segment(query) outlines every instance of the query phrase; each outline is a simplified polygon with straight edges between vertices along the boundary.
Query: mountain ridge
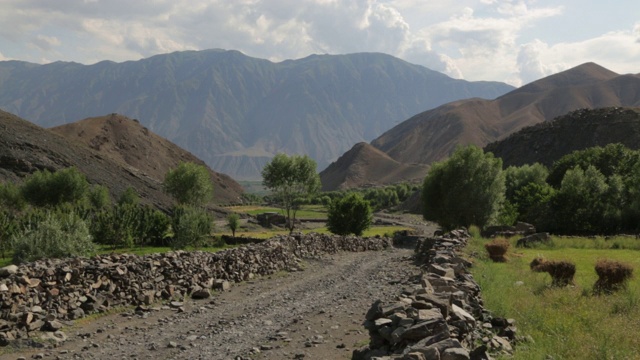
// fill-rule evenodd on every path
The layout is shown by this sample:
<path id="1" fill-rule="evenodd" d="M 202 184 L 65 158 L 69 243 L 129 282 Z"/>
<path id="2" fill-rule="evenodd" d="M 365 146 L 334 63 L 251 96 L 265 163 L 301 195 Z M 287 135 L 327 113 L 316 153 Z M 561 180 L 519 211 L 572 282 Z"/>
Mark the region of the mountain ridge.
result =
<path id="1" fill-rule="evenodd" d="M 20 182 L 26 176 L 38 170 L 55 171 L 67 167 L 74 166 L 87 177 L 90 183 L 108 186 L 112 195 L 116 198 L 129 187 L 133 187 L 140 196 L 141 201 L 166 211 L 172 207 L 174 202 L 162 189 L 163 176 L 132 165 L 132 161 L 117 160 L 117 156 L 104 150 L 96 150 L 87 145 L 80 139 L 72 140 L 51 130 L 40 127 L 13 114 L 0 110 L 0 181 Z M 223 176 L 217 178 L 230 182 L 214 187 L 214 203 L 237 203 L 242 191 L 240 185 Z M 194 159 L 192 155 L 163 139 L 161 143 L 169 147 L 177 156 L 163 156 L 158 162 L 171 164 L 183 159 L 188 161 Z M 132 137 L 140 126 L 133 121 L 116 115 L 104 116 L 130 122 L 126 127 L 128 135 Z M 148 131 L 146 136 L 153 138 L 158 136 Z M 124 140 L 122 144 L 133 145 L 133 142 Z M 121 154 L 131 148 L 117 150 Z M 77 133 L 69 132 L 67 136 L 76 136 Z M 99 147 L 97 143 L 93 147 Z M 160 157 L 160 153 L 155 154 Z"/>
<path id="2" fill-rule="evenodd" d="M 263 164 L 277 152 L 308 154 L 316 160 L 322 169 L 358 142 L 371 140 L 409 116 L 450 101 L 470 97 L 494 98 L 512 89 L 509 85 L 496 82 L 470 82 L 450 78 L 438 72 L 381 53 L 360 53 L 345 55 L 314 55 L 301 59 L 274 63 L 267 60 L 249 57 L 237 51 L 215 50 L 177 52 L 153 56 L 142 60 L 119 63 L 104 61 L 90 65 L 60 62 L 44 65 L 16 62 L 0 62 L 0 107 L 45 127 L 55 126 L 102 114 L 117 113 L 136 119 L 151 130 L 188 150 L 218 171 L 226 173 L 237 179 L 256 179 Z"/>

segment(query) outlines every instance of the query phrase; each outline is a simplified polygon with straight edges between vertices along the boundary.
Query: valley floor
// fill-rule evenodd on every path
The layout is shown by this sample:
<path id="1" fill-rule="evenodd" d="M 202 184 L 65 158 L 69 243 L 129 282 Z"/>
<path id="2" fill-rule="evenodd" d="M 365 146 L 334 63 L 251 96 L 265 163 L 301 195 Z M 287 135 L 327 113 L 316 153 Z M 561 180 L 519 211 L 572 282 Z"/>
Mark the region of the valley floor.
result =
<path id="1" fill-rule="evenodd" d="M 218 293 L 208 300 L 189 300 L 184 303 L 183 311 L 166 308 L 153 310 L 145 314 L 130 312 L 109 315 L 63 329 L 70 339 L 56 348 L 26 349 L 0 356 L 0 359 L 16 359 L 22 356 L 27 359 L 41 355 L 46 359 L 234 359 L 238 357 L 252 359 L 350 359 L 352 351 L 368 343 L 368 334 L 362 325 L 366 312 L 374 300 L 390 300 L 399 294 L 404 287 L 411 287 L 410 278 L 421 271 L 409 260 L 413 249 L 392 249 L 378 252 L 340 253 L 313 260 L 307 260 L 303 271 L 279 274 L 232 286 L 230 291 Z"/>

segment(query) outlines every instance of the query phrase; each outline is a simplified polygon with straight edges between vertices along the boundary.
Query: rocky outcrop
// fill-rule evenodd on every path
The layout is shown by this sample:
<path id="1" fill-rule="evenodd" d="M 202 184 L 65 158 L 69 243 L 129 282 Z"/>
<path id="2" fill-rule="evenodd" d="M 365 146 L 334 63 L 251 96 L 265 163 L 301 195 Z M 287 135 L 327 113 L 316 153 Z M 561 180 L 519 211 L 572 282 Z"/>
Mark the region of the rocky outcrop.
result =
<path id="1" fill-rule="evenodd" d="M 136 306 L 143 308 L 161 300 L 167 301 L 173 306 L 179 307 L 185 296 L 200 299 L 209 297 L 212 290 L 226 291 L 233 282 L 245 281 L 256 276 L 272 274 L 283 270 L 298 269 L 300 259 L 342 251 L 382 250 L 391 246 L 391 238 L 358 238 L 311 234 L 279 237 L 262 242 L 215 253 L 180 251 L 142 256 L 123 254 L 100 255 L 92 258 L 56 259 L 39 261 L 18 266 L 10 266 L 2 269 L 0 284 L 0 344 L 8 344 L 11 340 L 28 337 L 38 330 L 58 332 L 68 321 L 83 317 L 87 314 L 106 311 L 115 306 Z"/>
<path id="2" fill-rule="evenodd" d="M 480 293 L 480 288 L 467 269 L 471 264 L 456 254 L 456 250 L 464 246 L 470 236 L 466 230 L 456 230 L 442 236 L 423 239 L 417 244 L 415 258 L 421 265 L 424 271 L 416 281 L 414 288 L 403 292 L 394 303 L 375 302 L 367 312 L 364 324 L 370 335 L 370 344 L 354 352 L 352 359 L 407 360 L 433 359 L 438 360 L 461 359 L 490 359 L 490 353 L 510 353 L 514 350 L 511 342 L 516 338 L 515 320 L 493 317 L 489 311 L 484 308 Z"/>

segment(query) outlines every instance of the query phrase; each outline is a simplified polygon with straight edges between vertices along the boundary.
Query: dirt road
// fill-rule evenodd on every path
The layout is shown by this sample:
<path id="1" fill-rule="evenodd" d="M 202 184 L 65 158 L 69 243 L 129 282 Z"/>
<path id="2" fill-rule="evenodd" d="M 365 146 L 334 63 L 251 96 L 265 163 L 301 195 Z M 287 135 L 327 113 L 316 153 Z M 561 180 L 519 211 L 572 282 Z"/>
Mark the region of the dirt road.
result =
<path id="1" fill-rule="evenodd" d="M 420 272 L 410 261 L 411 249 L 391 249 L 379 252 L 343 253 L 306 261 L 304 271 L 280 274 L 233 286 L 230 291 L 216 294 L 212 299 L 198 301 L 186 300 L 181 308 L 171 309 L 167 306 L 146 312 L 115 314 L 88 321 L 63 329 L 70 339 L 57 347 L 28 349 L 1 356 L 0 359 L 36 358 L 53 359 L 278 359 L 349 359 L 353 349 L 367 343 L 368 336 L 361 324 L 371 303 L 377 299 L 387 300 L 399 294 L 403 288 L 413 286 L 410 278 Z"/>

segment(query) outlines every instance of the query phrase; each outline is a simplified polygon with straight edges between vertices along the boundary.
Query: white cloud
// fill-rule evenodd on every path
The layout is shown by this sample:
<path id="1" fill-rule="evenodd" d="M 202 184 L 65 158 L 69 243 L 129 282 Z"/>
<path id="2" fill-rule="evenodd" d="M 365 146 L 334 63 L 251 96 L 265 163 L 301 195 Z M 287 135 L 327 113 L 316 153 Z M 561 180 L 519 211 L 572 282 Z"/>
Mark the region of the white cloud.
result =
<path id="1" fill-rule="evenodd" d="M 277 61 L 303 57 L 313 53 L 329 53 L 336 54 L 369 51 L 384 52 L 459 78 L 506 81 L 518 85 L 579 62 L 594 61 L 627 70 L 638 63 L 637 50 L 640 40 L 640 23 L 636 19 L 631 29 L 592 34 L 590 39 L 566 39 L 564 43 L 547 36 L 566 31 L 579 33 L 580 29 L 561 29 L 553 32 L 537 31 L 546 21 L 564 16 L 576 16 L 568 7 L 576 6 L 589 11 L 588 5 L 571 0 L 558 7 L 552 0 L 355 0 L 351 1 L 329 0 L 112 0 L 108 1 L 88 0 L 0 0 L 0 47 L 6 56 L 31 61 L 47 59 L 74 61 L 89 63 L 105 60 L 124 61 L 178 50 L 219 48 L 239 50 L 249 55 Z"/>
<path id="2" fill-rule="evenodd" d="M 60 45 L 60 42 L 58 38 L 51 36 L 46 36 L 39 33 L 36 37 L 31 40 L 31 43 L 41 50 L 47 52 Z"/>

